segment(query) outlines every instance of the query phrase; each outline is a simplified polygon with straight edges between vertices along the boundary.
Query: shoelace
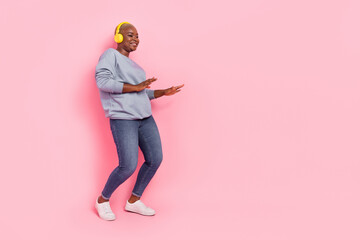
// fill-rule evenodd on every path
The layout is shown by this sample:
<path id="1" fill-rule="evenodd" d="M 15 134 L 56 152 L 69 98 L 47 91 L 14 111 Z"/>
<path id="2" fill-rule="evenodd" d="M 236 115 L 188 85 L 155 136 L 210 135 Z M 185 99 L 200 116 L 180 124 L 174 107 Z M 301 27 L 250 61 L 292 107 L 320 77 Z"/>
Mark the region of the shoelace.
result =
<path id="1" fill-rule="evenodd" d="M 110 205 L 106 204 L 102 207 L 105 207 L 103 208 L 105 213 L 112 213 L 112 211 L 110 207 Z"/>
<path id="2" fill-rule="evenodd" d="M 146 206 L 142 201 L 138 200 L 139 203 L 143 208 L 148 209 L 150 208 Z"/>

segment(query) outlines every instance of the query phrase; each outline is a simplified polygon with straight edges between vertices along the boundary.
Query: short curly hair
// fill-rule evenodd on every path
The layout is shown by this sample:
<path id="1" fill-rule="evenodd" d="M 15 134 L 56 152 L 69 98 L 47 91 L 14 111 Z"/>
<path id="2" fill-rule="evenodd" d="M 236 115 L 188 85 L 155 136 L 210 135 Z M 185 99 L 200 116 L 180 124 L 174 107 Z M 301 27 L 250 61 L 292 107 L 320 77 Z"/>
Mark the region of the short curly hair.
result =
<path id="1" fill-rule="evenodd" d="M 119 33 L 124 27 L 125 26 L 129 26 L 127 25 L 133 26 L 133 25 L 129 23 L 124 23 L 126 24 L 122 24 L 119 30 Z M 115 35 L 116 35 L 116 31 L 119 24 L 118 24 L 115 29 L 114 34 Z"/>

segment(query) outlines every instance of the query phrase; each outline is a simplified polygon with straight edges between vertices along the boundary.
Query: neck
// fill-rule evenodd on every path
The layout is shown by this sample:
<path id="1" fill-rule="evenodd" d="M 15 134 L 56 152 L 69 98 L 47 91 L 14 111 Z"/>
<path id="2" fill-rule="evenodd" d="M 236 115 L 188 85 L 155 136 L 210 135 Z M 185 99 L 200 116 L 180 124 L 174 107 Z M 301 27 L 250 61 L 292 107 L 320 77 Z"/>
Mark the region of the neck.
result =
<path id="1" fill-rule="evenodd" d="M 116 50 L 120 52 L 122 54 L 127 57 L 129 57 L 129 52 L 128 52 L 122 48 L 118 47 L 117 48 Z"/>

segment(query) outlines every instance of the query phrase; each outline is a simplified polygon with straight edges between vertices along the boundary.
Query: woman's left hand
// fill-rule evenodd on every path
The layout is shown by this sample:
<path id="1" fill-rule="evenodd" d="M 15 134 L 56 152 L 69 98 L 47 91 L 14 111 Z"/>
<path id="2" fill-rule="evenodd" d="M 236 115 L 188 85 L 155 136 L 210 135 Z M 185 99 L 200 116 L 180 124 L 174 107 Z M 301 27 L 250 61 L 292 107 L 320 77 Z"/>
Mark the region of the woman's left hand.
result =
<path id="1" fill-rule="evenodd" d="M 173 86 L 169 88 L 164 90 L 164 95 L 169 96 L 174 94 L 182 90 L 179 88 L 181 88 L 185 85 L 183 84 L 178 86 Z"/>

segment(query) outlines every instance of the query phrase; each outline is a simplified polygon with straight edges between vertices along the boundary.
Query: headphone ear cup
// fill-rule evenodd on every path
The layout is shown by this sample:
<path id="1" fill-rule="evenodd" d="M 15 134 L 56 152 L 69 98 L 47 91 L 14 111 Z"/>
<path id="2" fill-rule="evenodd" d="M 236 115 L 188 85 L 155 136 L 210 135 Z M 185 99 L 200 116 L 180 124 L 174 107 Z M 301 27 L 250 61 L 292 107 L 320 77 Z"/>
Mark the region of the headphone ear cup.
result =
<path id="1" fill-rule="evenodd" d="M 123 35 L 119 33 L 115 35 L 114 38 L 115 42 L 120 43 L 123 41 Z"/>

